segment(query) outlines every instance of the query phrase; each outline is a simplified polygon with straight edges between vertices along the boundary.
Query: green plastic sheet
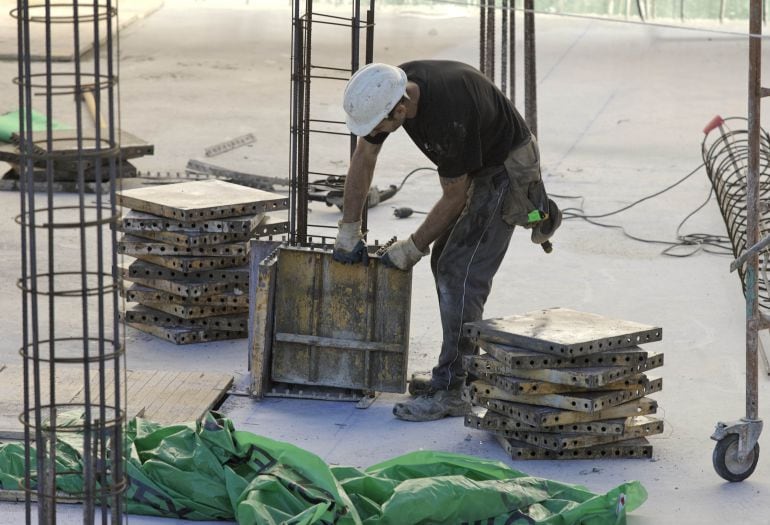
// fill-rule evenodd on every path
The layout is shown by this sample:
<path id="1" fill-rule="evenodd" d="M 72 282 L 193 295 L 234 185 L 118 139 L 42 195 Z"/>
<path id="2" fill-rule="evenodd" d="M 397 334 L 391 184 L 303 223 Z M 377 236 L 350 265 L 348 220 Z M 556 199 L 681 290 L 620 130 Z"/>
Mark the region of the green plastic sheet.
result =
<path id="1" fill-rule="evenodd" d="M 6 142 L 10 142 L 13 134 L 19 132 L 19 127 L 20 111 L 16 111 L 0 115 L 0 141 Z M 45 116 L 33 110 L 31 114 L 32 131 L 44 131 L 47 127 L 47 121 Z M 52 129 L 65 129 L 66 127 L 52 120 Z"/>
<path id="2" fill-rule="evenodd" d="M 581 486 L 528 476 L 500 462 L 444 452 L 424 451 L 410 453 L 364 469 L 328 466 L 318 456 L 292 445 L 235 429 L 231 421 L 212 412 L 199 424 L 163 426 L 139 418 L 130 422 L 127 431 L 127 473 L 130 483 L 126 496 L 128 513 L 198 520 L 237 520 L 239 524 L 298 525 L 323 524 L 462 524 L 509 525 L 532 524 L 555 525 L 582 524 L 586 525 L 625 524 L 626 514 L 645 502 L 646 492 L 639 482 L 627 482 L 604 494 L 595 494 Z M 57 444 L 57 461 L 70 473 L 57 479 L 57 489 L 75 494 L 82 489 L 81 467 L 78 435 Z M 24 477 L 23 445 L 0 444 L 0 486 L 5 489 L 19 489 Z M 35 482 L 35 459 L 32 455 L 32 477 Z"/>

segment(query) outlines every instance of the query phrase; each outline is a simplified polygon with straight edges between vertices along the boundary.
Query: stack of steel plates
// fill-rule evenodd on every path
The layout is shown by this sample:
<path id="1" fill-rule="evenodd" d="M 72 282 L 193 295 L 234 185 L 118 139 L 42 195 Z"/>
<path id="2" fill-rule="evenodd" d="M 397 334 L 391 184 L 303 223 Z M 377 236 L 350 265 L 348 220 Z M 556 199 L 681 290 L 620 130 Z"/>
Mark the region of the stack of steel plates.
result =
<path id="1" fill-rule="evenodd" d="M 120 218 L 119 229 L 124 233 L 118 244 L 118 252 L 136 258 L 128 267 L 121 268 L 120 291 L 127 301 L 140 304 L 125 310 L 124 315 L 125 323 L 135 328 L 178 344 L 247 337 L 249 262 L 250 239 L 283 234 L 289 229 L 284 213 L 277 213 L 288 208 L 288 200 L 285 196 L 217 180 L 205 180 L 126 190 L 118 193 L 118 204 L 130 210 Z"/>
<path id="2" fill-rule="evenodd" d="M 464 326 L 465 334 L 474 340 L 485 353 L 478 356 L 466 356 L 463 364 L 470 377 L 463 394 L 474 406 L 464 421 L 466 426 L 491 431 L 510 456 L 515 459 L 651 458 L 653 448 L 645 437 L 663 432 L 663 420 L 648 415 L 656 413 L 657 403 L 646 396 L 662 389 L 662 379 L 648 376 L 645 372 L 663 365 L 663 354 L 642 350 L 639 345 L 661 340 L 661 328 L 560 308 L 552 308 L 504 318 L 468 323 Z"/>

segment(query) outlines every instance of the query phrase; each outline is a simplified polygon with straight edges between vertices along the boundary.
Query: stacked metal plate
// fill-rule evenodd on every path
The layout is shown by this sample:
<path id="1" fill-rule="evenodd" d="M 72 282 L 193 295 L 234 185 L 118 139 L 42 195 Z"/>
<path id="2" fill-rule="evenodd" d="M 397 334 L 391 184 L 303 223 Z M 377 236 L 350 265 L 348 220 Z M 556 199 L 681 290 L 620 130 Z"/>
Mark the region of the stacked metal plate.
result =
<path id="1" fill-rule="evenodd" d="M 284 210 L 288 209 L 288 198 L 282 195 L 217 180 L 205 180 L 126 190 L 118 193 L 118 205 L 131 209 L 120 218 L 119 229 L 124 233 L 117 245 L 120 253 L 137 259 L 121 270 L 120 291 L 127 301 L 139 304 L 125 310 L 124 319 L 129 326 L 178 344 L 185 344 L 224 339 L 244 338 L 248 336 L 249 257 L 250 239 L 271 238 L 289 231 Z"/>
<path id="2" fill-rule="evenodd" d="M 662 328 L 561 308 L 552 308 L 504 318 L 468 323 L 464 326 L 465 333 L 485 352 L 478 356 L 465 356 L 464 365 L 470 376 L 464 394 L 474 407 L 466 417 L 465 426 L 491 431 L 513 459 L 651 458 L 653 448 L 645 437 L 663 432 L 663 420 L 652 416 L 657 410 L 657 402 L 647 396 L 662 389 L 662 380 L 646 373 L 663 365 L 663 354 L 644 351 L 640 345 L 662 340 Z"/>

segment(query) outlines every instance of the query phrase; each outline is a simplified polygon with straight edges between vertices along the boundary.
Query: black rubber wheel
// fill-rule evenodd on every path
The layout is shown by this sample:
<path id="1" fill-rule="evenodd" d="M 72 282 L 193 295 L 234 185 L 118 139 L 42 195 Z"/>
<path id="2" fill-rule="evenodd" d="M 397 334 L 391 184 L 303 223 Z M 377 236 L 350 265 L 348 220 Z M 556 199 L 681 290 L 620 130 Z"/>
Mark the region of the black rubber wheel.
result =
<path id="1" fill-rule="evenodd" d="M 739 482 L 748 478 L 754 471 L 758 462 L 760 448 L 758 442 L 754 447 L 752 451 L 743 462 L 737 461 L 739 436 L 736 434 L 729 434 L 717 442 L 712 457 L 713 465 L 719 476 L 728 481 L 733 482 Z"/>

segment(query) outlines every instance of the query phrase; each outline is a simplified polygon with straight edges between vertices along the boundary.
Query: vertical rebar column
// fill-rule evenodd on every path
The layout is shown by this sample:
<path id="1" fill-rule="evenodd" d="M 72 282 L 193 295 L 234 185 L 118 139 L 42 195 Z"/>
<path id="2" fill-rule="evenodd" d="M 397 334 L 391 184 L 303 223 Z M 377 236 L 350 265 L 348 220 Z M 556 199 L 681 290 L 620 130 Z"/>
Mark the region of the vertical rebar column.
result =
<path id="1" fill-rule="evenodd" d="M 501 58 L 500 62 L 501 66 L 500 73 L 500 87 L 503 94 L 507 94 L 508 70 L 509 35 L 508 30 L 509 0 L 502 0 L 501 25 L 501 41 L 500 50 Z M 512 11 L 510 14 L 513 15 Z"/>
<path id="2" fill-rule="evenodd" d="M 487 27 L 486 23 L 487 3 L 490 0 L 480 0 L 480 9 L 479 52 L 479 68 L 482 73 L 487 74 L 487 47 L 486 49 L 487 41 L 486 33 Z"/>
<path id="3" fill-rule="evenodd" d="M 509 21 L 509 40 L 510 44 L 509 55 L 509 99 L 516 105 L 516 21 L 516 8 L 517 0 L 510 0 L 511 9 Z"/>
<path id="4" fill-rule="evenodd" d="M 120 147 L 118 140 L 116 50 L 117 24 L 112 24 L 118 13 L 111 0 L 87 2 L 30 4 L 27 0 L 19 0 L 11 15 L 18 19 L 19 129 L 16 138 L 19 153 L 20 213 L 15 220 L 21 225 L 22 275 L 17 284 L 22 292 L 22 341 L 24 408 L 20 418 L 25 428 L 25 492 L 26 524 L 33 522 L 33 500 L 37 500 L 37 522 L 55 524 L 57 501 L 74 500 L 83 501 L 83 524 L 96 523 L 98 510 L 101 523 L 123 523 L 123 495 L 126 485 L 123 463 L 123 429 L 125 417 L 122 375 L 124 352 L 118 315 L 116 234 L 112 226 L 118 218 L 115 196 L 119 174 Z M 81 471 L 68 470 L 56 461 L 60 435 L 70 433 L 82 436 Z M 51 37 L 55 24 L 68 24 L 72 31 L 72 62 L 54 60 Z M 82 475 L 82 492 L 59 494 L 55 488 L 61 476 Z M 76 398 L 57 397 L 57 379 L 61 375 L 69 383 L 80 385 L 80 394 Z M 77 196 L 54 192 L 58 177 L 77 180 Z M 84 96 L 94 97 L 94 123 L 84 118 L 81 101 Z M 31 39 L 30 24 L 43 24 L 43 39 Z M 106 107 L 109 117 L 101 124 L 101 110 Z M 70 124 L 60 131 L 54 121 Z M 80 312 L 76 319 L 61 312 Z M 87 187 L 95 191 L 87 197 Z M 82 50 L 90 50 L 85 59 Z"/>
<path id="5" fill-rule="evenodd" d="M 749 147 L 748 169 L 746 184 L 747 206 L 746 247 L 754 246 L 759 241 L 759 197 L 760 133 L 761 62 L 762 0 L 751 0 L 750 6 L 749 37 L 748 117 Z M 746 269 L 746 417 L 750 420 L 758 420 L 758 338 L 759 320 L 758 297 L 758 257 L 756 253 L 748 258 Z"/>
<path id="6" fill-rule="evenodd" d="M 493 83 L 495 80 L 495 63 L 496 59 L 495 44 L 495 16 L 496 0 L 488 0 L 487 18 L 486 43 L 486 53 L 487 64 L 485 73 Z"/>
<path id="7" fill-rule="evenodd" d="M 537 104 L 536 81 L 536 60 L 535 27 L 534 0 L 524 0 L 525 9 L 524 22 L 525 84 L 525 118 L 528 125 L 533 134 L 537 137 L 538 132 L 537 127 Z"/>

